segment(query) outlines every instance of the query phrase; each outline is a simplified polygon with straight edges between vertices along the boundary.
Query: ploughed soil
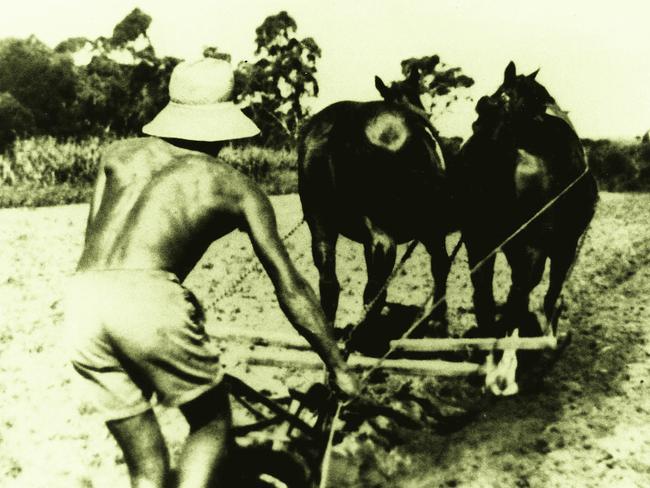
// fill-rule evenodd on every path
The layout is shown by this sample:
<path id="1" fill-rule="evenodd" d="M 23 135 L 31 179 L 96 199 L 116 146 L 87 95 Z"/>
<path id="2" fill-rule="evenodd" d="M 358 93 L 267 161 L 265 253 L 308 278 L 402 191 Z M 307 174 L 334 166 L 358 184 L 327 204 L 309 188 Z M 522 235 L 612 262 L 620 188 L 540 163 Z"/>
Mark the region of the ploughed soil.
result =
<path id="1" fill-rule="evenodd" d="M 389 416 L 366 418 L 357 415 L 355 424 L 338 425 L 345 435 L 337 435 L 329 486 L 347 487 L 552 487 L 577 486 L 610 487 L 650 486 L 650 225 L 650 194 L 604 194 L 565 293 L 566 308 L 559 323 L 560 331 L 572 331 L 573 341 L 554 364 L 547 360 L 533 385 L 514 397 L 498 398 L 482 393 L 480 382 L 465 379 L 396 376 L 373 378 L 368 395 L 415 420 L 413 426 Z M 66 361 L 61 299 L 66 276 L 73 270 L 82 245 L 87 205 L 0 210 L 0 487 L 125 487 L 129 484 L 123 457 L 86 396 L 84 386 Z M 255 265 L 253 252 L 245 234 L 235 233 L 214 244 L 185 282 L 205 305 L 210 333 L 237 329 L 295 334 L 278 307 L 270 281 Z M 283 394 L 289 386 L 303 389 L 322 378 L 321 372 L 305 372 L 302 368 L 247 366 L 241 358 L 250 348 L 248 344 L 221 342 L 226 371 L 271 394 Z M 361 246 L 342 238 L 339 242 L 337 267 L 342 289 L 337 326 L 342 327 L 359 319 L 365 268 Z M 420 245 L 389 288 L 389 302 L 419 307 L 431 289 L 428 257 Z M 465 255 L 461 249 L 450 274 L 448 303 L 452 334 L 459 335 L 472 326 L 471 289 Z M 315 288 L 318 278 L 310 257 L 308 229 L 303 225 L 286 243 L 297 267 Z M 155 407 L 174 457 L 188 431 L 177 410 Z M 282 235 L 302 218 L 297 196 L 273 197 Z M 510 273 L 502 257 L 498 257 L 495 284 L 498 299 L 504 300 Z M 537 288 L 531 304 L 538 308 L 545 284 Z M 229 292 L 243 271 L 252 272 Z M 450 251 L 459 236 L 451 235 L 447 243 Z M 289 358 L 286 352 L 277 351 L 278 359 Z"/>

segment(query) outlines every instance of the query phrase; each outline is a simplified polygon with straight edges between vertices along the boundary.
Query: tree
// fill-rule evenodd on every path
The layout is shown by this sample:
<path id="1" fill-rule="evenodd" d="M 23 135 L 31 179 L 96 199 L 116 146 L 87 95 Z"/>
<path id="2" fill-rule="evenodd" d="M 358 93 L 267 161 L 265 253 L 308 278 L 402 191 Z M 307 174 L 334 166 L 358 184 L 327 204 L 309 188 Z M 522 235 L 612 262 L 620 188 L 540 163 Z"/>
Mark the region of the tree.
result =
<path id="1" fill-rule="evenodd" d="M 69 112 L 76 95 L 76 80 L 73 63 L 69 56 L 55 52 L 33 36 L 26 39 L 17 39 L 11 38 L 0 41 L 0 86 L 3 93 L 10 94 L 11 98 L 4 97 L 5 110 L 17 110 L 23 123 L 29 120 L 33 127 L 22 129 L 29 134 L 37 134 L 46 133 L 56 135 L 67 135 L 71 132 Z"/>
<path id="2" fill-rule="evenodd" d="M 295 138 L 300 121 L 308 115 L 308 109 L 304 106 L 305 98 L 318 95 L 318 84 L 315 77 L 317 60 L 321 55 L 321 51 L 314 39 L 308 37 L 301 40 L 296 37 L 297 23 L 285 10 L 270 16 L 255 30 L 256 55 L 257 61 L 250 63 L 244 61 L 239 64 L 236 71 L 234 92 L 235 100 L 248 106 L 247 111 L 262 130 L 262 137 L 268 145 L 282 145 Z"/>
<path id="3" fill-rule="evenodd" d="M 461 88 L 469 88 L 474 84 L 474 80 L 463 73 L 461 67 L 450 67 L 441 61 L 439 55 L 434 55 L 417 58 L 409 58 L 401 61 L 401 69 L 404 79 L 396 83 L 406 83 L 415 71 L 419 76 L 420 92 L 427 100 L 424 105 L 429 114 L 433 114 L 435 107 L 442 107 L 446 108 L 459 99 L 457 90 Z"/>
<path id="4" fill-rule="evenodd" d="M 6 147 L 18 137 L 29 134 L 33 129 L 35 125 L 35 121 L 32 112 L 28 109 L 9 92 L 2 92 L 0 95 L 0 150 Z"/>
<path id="5" fill-rule="evenodd" d="M 209 46 L 204 48 L 203 53 L 203 57 L 208 58 L 212 58 L 220 60 L 224 60 L 230 63 L 232 59 L 231 55 L 227 53 L 222 52 L 215 46 Z"/>
<path id="6" fill-rule="evenodd" d="M 88 64 L 77 67 L 78 90 L 77 103 L 80 132 L 97 134 L 109 131 L 120 136 L 137 134 L 143 125 L 154 117 L 168 100 L 168 83 L 171 72 L 179 60 L 172 57 L 157 58 L 147 32 L 152 20 L 150 16 L 136 8 L 116 25 L 110 38 L 102 37 L 92 40 L 81 38 L 71 38 L 59 44 L 55 51 L 72 55 L 89 45 L 92 50 L 92 58 Z"/>
<path id="7" fill-rule="evenodd" d="M 153 19 L 138 8 L 136 8 L 114 27 L 112 35 L 109 41 L 112 46 L 116 48 L 121 48 L 129 46 L 129 44 L 135 41 L 141 36 L 148 39 L 147 31 Z"/>

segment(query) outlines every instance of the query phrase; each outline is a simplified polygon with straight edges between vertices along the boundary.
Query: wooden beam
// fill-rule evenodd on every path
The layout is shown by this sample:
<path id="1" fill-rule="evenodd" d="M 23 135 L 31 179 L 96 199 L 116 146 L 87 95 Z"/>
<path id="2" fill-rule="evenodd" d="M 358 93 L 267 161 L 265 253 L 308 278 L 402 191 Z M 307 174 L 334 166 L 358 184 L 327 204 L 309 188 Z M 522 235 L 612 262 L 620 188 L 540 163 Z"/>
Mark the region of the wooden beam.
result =
<path id="1" fill-rule="evenodd" d="M 217 340 L 222 340 L 240 342 L 246 342 L 252 345 L 269 346 L 293 349 L 306 350 L 311 350 L 309 343 L 301 336 L 297 332 L 294 334 L 287 334 L 274 332 L 258 331 L 253 331 L 246 329 L 232 329 L 225 331 L 220 330 L 215 334 L 210 334 L 211 337 Z"/>
<path id="2" fill-rule="evenodd" d="M 490 338 L 444 338 L 436 339 L 432 338 L 416 339 L 403 339 L 391 341 L 391 345 L 395 351 L 414 352 L 461 351 L 468 349 L 493 350 L 509 350 L 513 349 L 526 350 L 556 349 L 558 341 L 556 337 L 548 336 L 536 337 Z"/>
<path id="3" fill-rule="evenodd" d="M 396 374 L 443 376 L 464 376 L 482 373 L 482 366 L 478 364 L 469 362 L 458 362 L 438 360 L 387 359 L 380 362 L 379 369 L 388 370 Z M 324 367 L 323 363 L 315 353 L 301 352 L 295 352 L 279 355 L 271 351 L 252 350 L 239 357 L 249 364 L 278 367 L 286 367 L 290 366 L 308 369 L 320 369 Z M 356 370 L 370 369 L 376 366 L 379 360 L 374 358 L 356 355 L 351 355 L 348 359 L 348 364 Z"/>
<path id="4" fill-rule="evenodd" d="M 557 349 L 558 338 L 550 336 L 542 336 L 540 337 L 496 338 L 438 338 L 402 339 L 391 341 L 391 345 L 396 351 L 413 352 L 462 351 L 469 349 L 490 350 L 504 350 L 511 349 L 530 350 Z M 266 346 L 311 351 L 311 347 L 305 339 L 297 333 L 293 334 L 272 332 L 262 332 L 243 329 L 236 329 L 225 331 L 220 331 L 216 334 L 210 334 L 217 340 L 223 340 L 239 342 L 246 342 L 252 345 Z"/>

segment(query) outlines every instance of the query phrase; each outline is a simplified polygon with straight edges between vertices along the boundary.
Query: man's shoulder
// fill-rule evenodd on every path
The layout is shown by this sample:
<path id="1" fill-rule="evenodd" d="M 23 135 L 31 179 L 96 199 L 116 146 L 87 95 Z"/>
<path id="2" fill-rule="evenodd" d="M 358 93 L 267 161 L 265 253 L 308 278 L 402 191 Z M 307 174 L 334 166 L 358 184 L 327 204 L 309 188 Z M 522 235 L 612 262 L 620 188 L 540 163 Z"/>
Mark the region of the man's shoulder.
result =
<path id="1" fill-rule="evenodd" d="M 153 148 L 158 142 L 156 138 L 148 137 L 141 137 L 137 138 L 120 139 L 112 142 L 106 147 L 105 152 L 108 155 L 116 155 L 128 153 L 132 153 Z"/>
<path id="2" fill-rule="evenodd" d="M 198 167 L 206 173 L 214 173 L 219 171 L 220 165 L 215 159 L 208 155 L 196 151 L 192 151 L 179 148 L 174 148 L 168 143 L 156 137 L 126 138 L 113 142 L 107 146 L 104 152 L 104 162 L 108 165 L 131 166 L 138 166 L 142 168 L 152 166 L 160 168 L 167 167 L 169 172 L 183 172 L 192 168 L 196 169 Z"/>
<path id="3" fill-rule="evenodd" d="M 237 194 L 241 197 L 263 198 L 263 192 L 254 181 L 229 164 L 215 157 L 196 151 L 170 147 L 166 142 L 154 137 L 145 137 L 119 140 L 112 143 L 107 147 L 104 157 L 104 164 L 115 169 L 122 168 L 137 168 L 141 170 L 157 168 L 163 170 L 165 175 L 182 179 L 190 182 L 199 180 L 213 188 L 214 193 L 232 195 Z"/>
<path id="4" fill-rule="evenodd" d="M 130 138 L 128 139 L 121 139 L 113 142 L 107 145 L 103 152 L 102 159 L 103 166 L 110 168 L 122 167 L 155 158 L 157 141 L 153 138 Z"/>

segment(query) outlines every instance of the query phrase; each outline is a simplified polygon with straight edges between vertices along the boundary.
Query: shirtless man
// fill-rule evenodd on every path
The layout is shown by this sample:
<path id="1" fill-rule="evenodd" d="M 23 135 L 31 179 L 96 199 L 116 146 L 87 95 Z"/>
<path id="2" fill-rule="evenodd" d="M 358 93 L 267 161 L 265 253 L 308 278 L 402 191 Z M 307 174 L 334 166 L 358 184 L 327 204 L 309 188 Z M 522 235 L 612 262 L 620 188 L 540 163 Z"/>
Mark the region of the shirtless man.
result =
<path id="1" fill-rule="evenodd" d="M 212 242 L 238 228 L 249 235 L 255 251 L 275 287 L 280 306 L 293 326 L 307 339 L 325 363 L 335 386 L 346 396 L 358 394 L 358 384 L 340 354 L 313 290 L 295 269 L 277 232 L 274 212 L 266 195 L 244 175 L 215 159 L 225 140 L 254 136 L 259 129 L 228 100 L 234 79 L 229 63 L 209 58 L 193 63 L 181 63 L 172 74 L 169 87 L 171 102 L 142 131 L 154 137 L 122 141 L 110 145 L 103 158 L 89 215 L 83 252 L 68 291 L 66 318 L 69 325 L 73 366 L 87 381 L 92 397 L 123 452 L 134 488 L 164 487 L 169 477 L 169 455 L 149 400 L 154 392 L 161 403 L 180 407 L 191 429 L 179 461 L 177 486 L 188 487 L 220 486 L 231 421 L 229 400 L 222 380 L 217 351 L 204 330 L 202 310 L 192 292 L 180 285 Z"/>

